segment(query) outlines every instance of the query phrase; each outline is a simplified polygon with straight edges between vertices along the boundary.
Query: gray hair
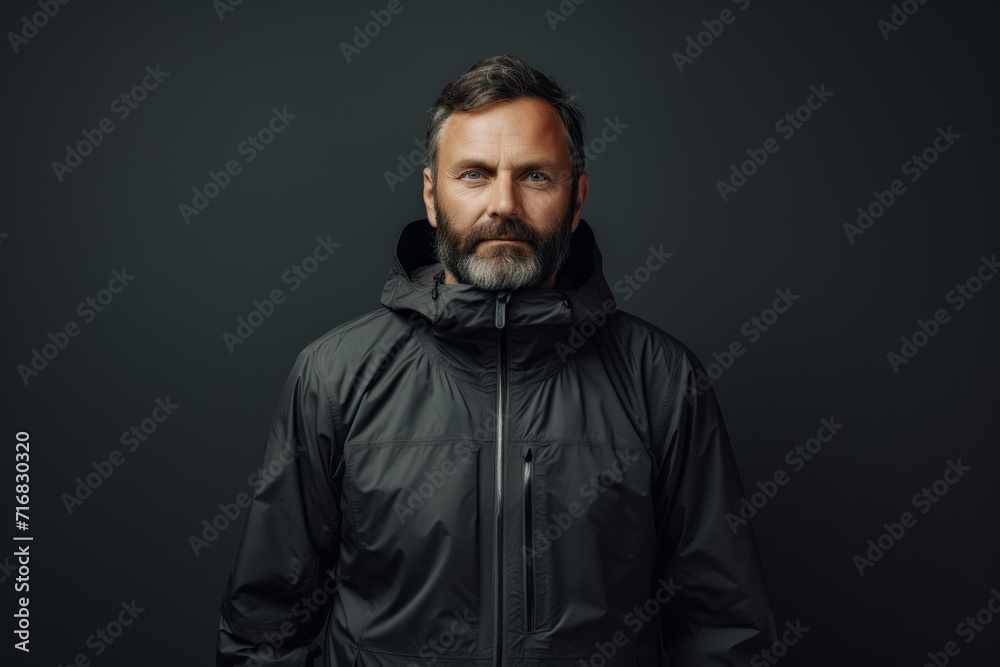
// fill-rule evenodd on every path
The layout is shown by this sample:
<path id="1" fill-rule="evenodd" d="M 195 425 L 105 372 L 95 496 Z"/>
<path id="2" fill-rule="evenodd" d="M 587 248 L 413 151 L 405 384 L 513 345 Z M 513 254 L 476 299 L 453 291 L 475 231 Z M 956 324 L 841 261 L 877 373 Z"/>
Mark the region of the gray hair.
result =
<path id="1" fill-rule="evenodd" d="M 550 77 L 529 66 L 526 62 L 513 55 L 497 55 L 486 58 L 472 66 L 467 72 L 445 86 L 431 109 L 427 123 L 426 148 L 424 163 L 436 176 L 437 154 L 441 139 L 441 127 L 453 111 L 471 111 L 495 102 L 535 97 L 549 102 L 560 115 L 570 149 L 574 192 L 580 175 L 586 167 L 583 138 L 585 119 L 582 111 L 576 104 L 579 96 L 566 94 Z"/>

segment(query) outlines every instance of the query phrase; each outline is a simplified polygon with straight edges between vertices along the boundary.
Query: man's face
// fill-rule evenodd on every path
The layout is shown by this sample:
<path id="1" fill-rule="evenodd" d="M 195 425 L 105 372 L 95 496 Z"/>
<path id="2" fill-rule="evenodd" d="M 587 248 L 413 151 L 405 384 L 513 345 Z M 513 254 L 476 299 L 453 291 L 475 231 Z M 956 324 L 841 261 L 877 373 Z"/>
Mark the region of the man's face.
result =
<path id="1" fill-rule="evenodd" d="M 424 201 L 430 223 L 436 230 L 435 251 L 446 270 L 445 282 L 471 284 L 490 291 L 510 290 L 522 287 L 552 287 L 556 273 L 569 253 L 570 235 L 577 228 L 588 187 L 586 174 L 581 174 L 575 198 L 571 174 L 571 154 L 560 117 L 552 105 L 535 97 L 495 103 L 471 112 L 453 112 L 442 127 L 437 157 L 437 175 L 424 169 Z"/>

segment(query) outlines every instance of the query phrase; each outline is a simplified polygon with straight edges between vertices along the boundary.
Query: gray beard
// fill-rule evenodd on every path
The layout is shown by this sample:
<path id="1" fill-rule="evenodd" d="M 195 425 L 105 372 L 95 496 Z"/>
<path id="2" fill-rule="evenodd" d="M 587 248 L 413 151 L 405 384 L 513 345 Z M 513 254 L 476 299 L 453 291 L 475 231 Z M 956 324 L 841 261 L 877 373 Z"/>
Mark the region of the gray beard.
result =
<path id="1" fill-rule="evenodd" d="M 555 233 L 548 236 L 540 235 L 517 218 L 505 218 L 493 227 L 471 230 L 466 238 L 455 236 L 450 221 L 442 211 L 435 191 L 434 200 L 438 225 L 434 235 L 434 255 L 455 277 L 459 283 L 469 284 L 488 291 L 510 291 L 524 287 L 535 287 L 544 282 L 561 267 L 569 255 L 573 214 L 572 200 Z M 489 257 L 479 254 L 476 249 L 481 241 L 505 235 L 511 235 L 530 244 L 530 249 L 519 245 L 498 244 L 503 247 L 491 248 Z"/>

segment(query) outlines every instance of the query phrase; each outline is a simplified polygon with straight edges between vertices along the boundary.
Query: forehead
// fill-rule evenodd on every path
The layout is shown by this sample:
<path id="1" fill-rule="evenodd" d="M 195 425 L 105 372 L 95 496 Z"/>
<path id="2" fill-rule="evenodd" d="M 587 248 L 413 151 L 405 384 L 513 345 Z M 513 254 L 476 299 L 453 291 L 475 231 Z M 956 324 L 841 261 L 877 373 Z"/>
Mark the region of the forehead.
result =
<path id="1" fill-rule="evenodd" d="M 472 111 L 455 111 L 446 119 L 441 131 L 440 157 L 445 161 L 462 157 L 471 154 L 487 154 L 495 156 L 499 153 L 543 153 L 559 160 L 570 160 L 569 147 L 561 118 L 553 106 L 544 100 L 537 98 L 524 98 L 494 103 Z"/>

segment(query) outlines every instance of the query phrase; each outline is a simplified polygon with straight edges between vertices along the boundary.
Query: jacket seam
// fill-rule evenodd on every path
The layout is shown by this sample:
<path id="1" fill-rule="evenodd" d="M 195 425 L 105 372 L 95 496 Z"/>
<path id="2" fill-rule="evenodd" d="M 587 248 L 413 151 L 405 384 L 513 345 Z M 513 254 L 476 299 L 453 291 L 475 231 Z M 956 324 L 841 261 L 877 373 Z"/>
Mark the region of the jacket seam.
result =
<path id="1" fill-rule="evenodd" d="M 442 446 L 459 442 L 479 442 L 489 444 L 493 442 L 490 438 L 471 438 L 439 437 L 423 439 L 403 437 L 399 438 L 380 438 L 377 440 L 369 442 L 356 442 L 351 444 L 351 448 L 375 448 L 385 445 L 391 445 L 402 444 L 414 447 L 437 443 L 435 446 Z"/>
<path id="2" fill-rule="evenodd" d="M 346 470 L 345 451 L 346 449 L 343 430 L 340 423 L 340 418 L 339 411 L 331 397 L 325 378 L 321 383 L 323 389 L 337 441 L 339 445 L 339 459 L 335 461 L 331 459 L 331 468 L 327 472 L 328 477 L 332 480 L 333 473 L 341 463 L 345 463 L 345 474 Z M 335 537 L 338 535 L 341 522 L 339 519 L 337 525 L 332 528 L 326 544 L 324 544 L 324 551 L 329 552 Z M 345 490 L 342 484 L 341 495 L 345 495 Z M 339 506 L 340 498 L 336 498 L 336 502 Z M 339 554 L 337 554 L 337 561 L 339 564 Z"/>
<path id="3" fill-rule="evenodd" d="M 666 368 L 669 377 L 678 366 L 676 362 L 679 354 L 684 354 L 690 351 L 688 347 L 674 336 L 653 324 L 629 312 L 620 309 L 615 312 L 628 320 L 641 329 L 664 348 L 665 359 L 669 350 L 673 367 Z M 654 443 L 668 435 L 664 431 L 667 413 L 669 407 L 676 394 L 676 385 L 672 383 L 668 385 L 666 399 L 657 412 L 658 416 L 655 426 L 660 430 L 659 434 L 654 431 L 651 435 Z"/>
<path id="4" fill-rule="evenodd" d="M 348 491 L 348 487 L 352 484 L 351 468 L 345 461 L 344 472 L 346 483 L 342 492 L 348 499 L 352 514 L 352 528 L 357 546 L 360 552 L 360 558 L 368 580 L 368 594 L 369 610 L 359 633 L 359 646 L 365 646 L 363 638 L 367 624 L 370 620 L 376 606 L 375 582 L 369 562 L 370 557 L 365 544 L 360 538 L 358 530 L 358 511 L 354 499 Z"/>
<path id="5" fill-rule="evenodd" d="M 369 612 L 359 636 L 364 636 L 364 629 L 374 610 L 376 597 L 374 586 L 374 580 L 368 560 L 369 556 L 358 533 L 358 512 L 353 495 L 349 492 L 351 479 L 350 468 L 346 457 L 347 445 L 346 433 L 341 423 L 342 416 L 335 401 L 331 397 L 327 382 L 324 378 L 322 384 L 334 429 L 339 443 L 340 457 L 338 464 L 342 462 L 344 469 L 344 482 L 341 486 L 341 496 L 346 498 L 351 509 L 352 518 L 351 525 L 360 553 L 362 563 L 368 578 Z M 331 533 L 325 550 L 329 551 L 334 538 L 340 531 L 334 529 Z M 339 553 L 337 553 L 337 562 L 339 568 Z M 338 506 L 341 499 L 337 498 Z M 380 313 L 376 312 L 373 317 Z"/>
<path id="6" fill-rule="evenodd" d="M 672 383 L 668 388 L 666 397 L 658 412 L 656 423 L 656 432 L 653 433 L 653 442 L 660 443 L 665 447 L 666 445 L 665 439 L 667 435 L 665 430 L 667 414 L 670 407 L 674 396 L 674 386 Z"/>
<path id="7" fill-rule="evenodd" d="M 386 317 L 393 314 L 392 310 L 383 306 L 358 316 L 353 320 L 344 323 L 324 333 L 310 343 L 309 346 L 317 346 L 322 343 L 335 337 L 342 336 L 349 332 L 366 324 L 373 319 L 380 317 Z"/>

